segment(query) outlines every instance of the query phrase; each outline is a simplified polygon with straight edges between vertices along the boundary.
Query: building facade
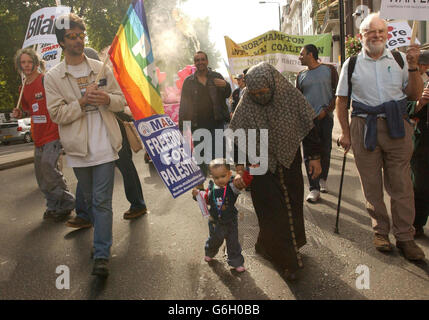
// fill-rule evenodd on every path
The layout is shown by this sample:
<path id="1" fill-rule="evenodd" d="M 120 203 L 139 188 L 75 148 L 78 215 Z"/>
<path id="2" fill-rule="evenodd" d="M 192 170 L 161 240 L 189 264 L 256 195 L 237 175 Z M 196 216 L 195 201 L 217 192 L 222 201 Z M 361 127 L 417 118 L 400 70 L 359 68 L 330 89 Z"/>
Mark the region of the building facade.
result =
<path id="1" fill-rule="evenodd" d="M 331 61 L 337 64 L 340 60 L 340 40 L 339 0 L 286 0 L 286 5 L 283 9 L 283 24 L 282 31 L 289 34 L 304 35 L 309 35 L 327 33 L 333 34 L 333 44 Z M 368 13 L 379 11 L 381 6 L 381 0 L 344 0 L 345 35 L 355 35 L 359 33 L 359 27 L 361 22 Z M 417 36 L 420 41 L 423 49 L 429 49 L 429 26 L 428 21 L 420 21 Z M 412 21 L 408 22 L 412 25 Z"/>

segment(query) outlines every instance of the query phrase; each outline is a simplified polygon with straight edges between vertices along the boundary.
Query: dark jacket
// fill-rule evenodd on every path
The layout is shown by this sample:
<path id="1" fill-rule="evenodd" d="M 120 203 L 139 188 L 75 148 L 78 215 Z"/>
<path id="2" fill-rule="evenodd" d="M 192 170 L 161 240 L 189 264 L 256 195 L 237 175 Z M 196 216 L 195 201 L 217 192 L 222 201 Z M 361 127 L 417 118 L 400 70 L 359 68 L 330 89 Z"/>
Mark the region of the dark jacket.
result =
<path id="1" fill-rule="evenodd" d="M 231 110 L 232 114 L 234 112 L 239 102 L 240 98 L 240 88 L 238 88 L 234 90 L 232 94 L 232 98 L 233 100 Z"/>
<path id="2" fill-rule="evenodd" d="M 199 98 L 197 94 L 196 95 L 198 80 L 195 74 L 192 74 L 185 79 L 182 90 L 179 113 L 179 127 L 182 132 L 183 128 L 183 121 L 192 121 L 192 129 L 199 128 L 197 123 L 198 115 L 198 104 Z M 226 104 L 226 100 L 231 94 L 231 88 L 229 83 L 227 82 L 225 88 L 217 87 L 214 84 L 213 79 L 217 78 L 224 80 L 222 75 L 209 69 L 207 76 L 207 84 L 209 87 L 209 92 L 212 103 L 213 103 L 214 121 L 222 121 L 229 122 L 230 118 L 228 108 Z"/>

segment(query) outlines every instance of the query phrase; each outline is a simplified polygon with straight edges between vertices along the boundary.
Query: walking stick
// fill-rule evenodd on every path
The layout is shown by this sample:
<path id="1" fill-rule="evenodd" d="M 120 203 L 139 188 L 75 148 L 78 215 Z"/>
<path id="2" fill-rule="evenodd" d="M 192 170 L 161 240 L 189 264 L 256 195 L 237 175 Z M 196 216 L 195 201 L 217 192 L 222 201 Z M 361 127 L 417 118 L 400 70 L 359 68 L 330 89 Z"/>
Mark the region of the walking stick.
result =
<path id="1" fill-rule="evenodd" d="M 341 177 L 340 182 L 340 186 L 338 200 L 337 210 L 336 223 L 334 232 L 337 234 L 339 234 L 339 220 L 340 208 L 342 192 L 343 183 L 345 168 L 347 153 L 344 153 L 344 154 Z M 337 142 L 337 146 L 340 146 L 339 141 L 338 139 Z"/>

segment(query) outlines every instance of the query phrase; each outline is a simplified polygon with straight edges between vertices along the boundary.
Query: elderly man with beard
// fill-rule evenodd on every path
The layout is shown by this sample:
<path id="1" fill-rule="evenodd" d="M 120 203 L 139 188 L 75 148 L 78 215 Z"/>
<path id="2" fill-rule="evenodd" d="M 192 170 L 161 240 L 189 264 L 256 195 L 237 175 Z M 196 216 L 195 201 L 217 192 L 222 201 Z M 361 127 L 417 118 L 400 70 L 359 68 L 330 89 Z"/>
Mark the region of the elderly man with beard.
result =
<path id="1" fill-rule="evenodd" d="M 408 260 L 424 260 L 424 253 L 413 240 L 415 230 L 413 224 L 415 215 L 413 187 L 410 175 L 410 161 L 413 151 L 412 137 L 413 129 L 408 120 L 406 112 L 407 100 L 417 100 L 423 91 L 423 83 L 418 71 L 419 46 L 413 45 L 409 47 L 406 54 L 401 54 L 404 64 L 402 68 L 393 56 L 385 47 L 388 34 L 386 21 L 380 18 L 378 12 L 368 16 L 360 26 L 360 38 L 364 49 L 357 57 L 355 68 L 351 78 L 352 119 L 349 126 L 347 105 L 349 89 L 348 78 L 348 66 L 350 59 L 345 62 L 342 69 L 337 90 L 336 108 L 342 131 L 339 142 L 346 152 L 352 147 L 366 202 L 367 211 L 371 217 L 374 234 L 374 244 L 377 250 L 385 252 L 393 251 L 389 240 L 390 222 L 383 198 L 383 184 L 391 199 L 391 210 L 393 230 L 397 246 Z"/>

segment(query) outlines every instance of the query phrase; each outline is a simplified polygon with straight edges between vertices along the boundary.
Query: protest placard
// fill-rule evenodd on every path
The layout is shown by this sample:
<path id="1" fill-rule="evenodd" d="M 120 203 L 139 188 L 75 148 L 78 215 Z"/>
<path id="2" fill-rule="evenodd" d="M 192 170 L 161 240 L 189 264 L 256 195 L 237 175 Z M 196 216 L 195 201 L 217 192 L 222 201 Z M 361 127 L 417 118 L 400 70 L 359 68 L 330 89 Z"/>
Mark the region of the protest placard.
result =
<path id="1" fill-rule="evenodd" d="M 46 43 L 47 44 L 53 43 L 57 43 L 54 26 L 56 18 L 64 14 L 70 13 L 70 7 L 58 6 L 60 7 L 48 7 L 40 9 L 33 13 L 30 18 L 25 37 L 23 45 L 23 48 L 38 44 Z"/>
<path id="2" fill-rule="evenodd" d="M 407 21 L 392 21 L 394 22 L 389 22 L 388 27 L 388 39 L 386 44 L 387 50 L 391 50 L 396 48 L 410 45 L 410 41 L 412 34 L 412 30 L 410 26 Z M 420 42 L 416 39 L 415 43 L 420 45 Z"/>
<path id="3" fill-rule="evenodd" d="M 426 21 L 429 16 L 429 1 L 425 0 L 382 0 L 380 11 L 380 17 L 387 19 L 398 19 L 415 20 L 419 20 Z"/>
<path id="4" fill-rule="evenodd" d="M 41 58 L 45 61 L 45 66 L 46 72 L 59 63 L 60 63 L 61 59 L 62 49 L 59 44 L 55 43 L 56 44 L 39 44 L 37 48 L 37 52 Z"/>
<path id="5" fill-rule="evenodd" d="M 150 117 L 138 120 L 134 122 L 138 132 L 149 155 L 162 179 L 174 198 L 176 198 L 194 187 L 204 182 L 205 178 L 202 174 L 200 169 L 192 157 L 191 148 L 185 145 L 184 139 L 177 126 L 167 115 L 155 115 Z"/>

